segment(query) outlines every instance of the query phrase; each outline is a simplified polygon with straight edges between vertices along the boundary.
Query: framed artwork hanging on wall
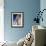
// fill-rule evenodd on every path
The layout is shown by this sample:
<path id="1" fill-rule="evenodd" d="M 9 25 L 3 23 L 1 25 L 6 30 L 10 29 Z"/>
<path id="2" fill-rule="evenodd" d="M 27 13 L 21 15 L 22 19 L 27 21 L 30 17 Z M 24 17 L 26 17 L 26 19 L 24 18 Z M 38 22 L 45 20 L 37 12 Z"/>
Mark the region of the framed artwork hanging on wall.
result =
<path id="1" fill-rule="evenodd" d="M 11 12 L 11 27 L 23 27 L 24 25 L 24 12 Z"/>

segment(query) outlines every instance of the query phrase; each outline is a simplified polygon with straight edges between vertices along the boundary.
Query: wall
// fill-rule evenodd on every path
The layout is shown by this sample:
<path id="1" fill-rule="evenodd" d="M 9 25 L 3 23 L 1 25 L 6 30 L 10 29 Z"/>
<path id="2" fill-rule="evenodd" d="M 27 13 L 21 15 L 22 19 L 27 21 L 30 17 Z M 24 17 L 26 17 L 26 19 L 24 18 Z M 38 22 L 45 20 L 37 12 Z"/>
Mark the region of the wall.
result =
<path id="1" fill-rule="evenodd" d="M 42 18 L 43 16 L 43 23 L 41 20 L 40 25 L 41 25 L 46 27 L 46 19 L 45 21 L 46 17 L 46 10 L 43 12 Z M 46 4 L 46 0 L 41 0 L 40 3 L 40 7 L 41 11 L 44 9 L 46 9 Z"/>
<path id="2" fill-rule="evenodd" d="M 40 0 L 4 0 L 4 36 L 5 40 L 10 41 L 15 41 L 15 42 L 19 40 L 20 38 L 24 37 L 27 33 L 31 31 L 32 25 L 36 24 L 34 23 L 36 22 L 33 22 L 34 17 L 36 17 L 38 15 L 34 14 L 40 10 Z M 24 27 L 22 28 L 12 28 L 11 25 L 11 12 L 16 12 L 18 11 L 22 12 L 20 11 L 24 12 Z"/>

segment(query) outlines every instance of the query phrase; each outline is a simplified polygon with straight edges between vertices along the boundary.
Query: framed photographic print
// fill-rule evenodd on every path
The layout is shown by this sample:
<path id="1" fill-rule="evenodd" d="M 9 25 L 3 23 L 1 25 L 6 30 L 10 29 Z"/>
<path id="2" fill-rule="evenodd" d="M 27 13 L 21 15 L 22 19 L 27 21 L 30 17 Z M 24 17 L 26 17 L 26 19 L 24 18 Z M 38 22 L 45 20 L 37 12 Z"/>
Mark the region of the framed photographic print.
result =
<path id="1" fill-rule="evenodd" d="M 24 25 L 24 12 L 11 12 L 11 26 L 14 27 L 23 27 Z"/>

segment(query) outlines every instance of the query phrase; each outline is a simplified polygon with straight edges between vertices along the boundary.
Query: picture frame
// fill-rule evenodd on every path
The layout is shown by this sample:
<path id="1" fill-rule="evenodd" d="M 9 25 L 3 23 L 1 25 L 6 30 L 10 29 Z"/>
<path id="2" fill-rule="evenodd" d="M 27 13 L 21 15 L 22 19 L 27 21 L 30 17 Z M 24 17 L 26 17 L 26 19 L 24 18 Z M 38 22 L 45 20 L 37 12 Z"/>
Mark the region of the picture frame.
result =
<path id="1" fill-rule="evenodd" d="M 11 27 L 24 27 L 24 12 L 11 12 Z"/>

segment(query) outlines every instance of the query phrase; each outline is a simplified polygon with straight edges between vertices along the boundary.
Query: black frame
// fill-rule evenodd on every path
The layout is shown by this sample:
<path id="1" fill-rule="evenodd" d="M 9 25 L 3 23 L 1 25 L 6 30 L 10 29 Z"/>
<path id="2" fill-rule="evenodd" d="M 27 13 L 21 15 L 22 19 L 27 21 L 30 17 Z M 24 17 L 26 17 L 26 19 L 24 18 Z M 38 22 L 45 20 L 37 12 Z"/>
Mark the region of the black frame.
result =
<path id="1" fill-rule="evenodd" d="M 14 28 L 23 28 L 24 26 L 24 12 L 11 12 L 11 27 Z M 22 26 L 13 26 L 12 22 L 13 22 L 12 18 L 13 14 L 19 14 L 17 13 L 23 14 L 21 15 L 23 19 L 22 20 Z"/>

